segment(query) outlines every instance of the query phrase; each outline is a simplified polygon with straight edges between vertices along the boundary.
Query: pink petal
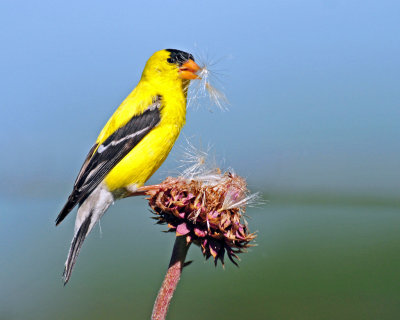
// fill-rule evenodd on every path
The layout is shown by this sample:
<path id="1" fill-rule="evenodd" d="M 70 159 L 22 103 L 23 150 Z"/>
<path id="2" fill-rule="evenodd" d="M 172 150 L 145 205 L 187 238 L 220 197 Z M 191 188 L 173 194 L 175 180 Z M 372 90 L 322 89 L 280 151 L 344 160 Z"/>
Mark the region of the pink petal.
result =
<path id="1" fill-rule="evenodd" d="M 244 237 L 240 234 L 239 233 L 237 230 L 235 236 L 236 234 L 236 238 L 243 240 L 245 240 L 245 237 Z"/>
<path id="2" fill-rule="evenodd" d="M 181 235 L 185 235 L 189 233 L 190 231 L 187 227 L 186 223 L 182 223 L 177 226 L 176 233 L 178 236 Z"/>
<path id="3" fill-rule="evenodd" d="M 179 212 L 178 214 L 180 218 L 184 219 L 185 217 L 185 212 Z"/>
<path id="4" fill-rule="evenodd" d="M 200 229 L 196 228 L 194 228 L 194 230 L 195 234 L 199 237 L 204 237 L 206 236 L 206 232 Z"/>

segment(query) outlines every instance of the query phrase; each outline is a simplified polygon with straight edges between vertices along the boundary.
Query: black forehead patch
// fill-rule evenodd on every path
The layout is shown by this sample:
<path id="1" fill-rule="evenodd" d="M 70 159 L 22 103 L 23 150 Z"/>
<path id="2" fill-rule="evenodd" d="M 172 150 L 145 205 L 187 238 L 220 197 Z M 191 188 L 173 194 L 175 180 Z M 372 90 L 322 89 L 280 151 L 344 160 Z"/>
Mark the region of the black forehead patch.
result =
<path id="1" fill-rule="evenodd" d="M 176 64 L 181 65 L 190 59 L 194 61 L 194 57 L 190 54 L 186 52 L 174 49 L 166 49 L 166 51 L 170 52 L 170 58 L 167 59 L 168 62 Z"/>

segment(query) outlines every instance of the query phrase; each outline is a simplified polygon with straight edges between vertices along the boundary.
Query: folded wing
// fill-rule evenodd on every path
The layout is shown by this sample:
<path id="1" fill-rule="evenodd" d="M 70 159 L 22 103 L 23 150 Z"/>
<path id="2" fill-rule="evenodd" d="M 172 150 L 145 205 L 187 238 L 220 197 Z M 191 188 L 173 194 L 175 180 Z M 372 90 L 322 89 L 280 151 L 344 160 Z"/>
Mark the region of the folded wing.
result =
<path id="1" fill-rule="evenodd" d="M 160 122 L 161 96 L 157 96 L 152 104 L 141 114 L 133 116 L 125 125 L 117 130 L 112 134 L 100 145 L 95 144 L 90 151 L 81 169 L 75 182 L 73 190 L 68 199 L 66 204 L 59 214 L 55 222 L 57 226 L 78 203 L 82 203 L 101 182 L 112 169 Z"/>

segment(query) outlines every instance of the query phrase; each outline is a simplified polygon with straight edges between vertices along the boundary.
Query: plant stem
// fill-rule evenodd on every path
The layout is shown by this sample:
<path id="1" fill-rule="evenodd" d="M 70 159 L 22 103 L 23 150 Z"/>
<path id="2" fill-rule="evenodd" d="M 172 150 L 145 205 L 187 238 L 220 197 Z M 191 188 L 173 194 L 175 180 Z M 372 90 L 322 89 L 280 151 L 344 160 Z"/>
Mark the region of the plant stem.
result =
<path id="1" fill-rule="evenodd" d="M 174 246 L 168 270 L 165 276 L 164 280 L 160 289 L 154 305 L 151 320 L 165 320 L 166 316 L 171 300 L 180 278 L 184 264 L 184 263 L 190 244 L 187 244 L 185 236 L 177 236 L 175 240 Z"/>

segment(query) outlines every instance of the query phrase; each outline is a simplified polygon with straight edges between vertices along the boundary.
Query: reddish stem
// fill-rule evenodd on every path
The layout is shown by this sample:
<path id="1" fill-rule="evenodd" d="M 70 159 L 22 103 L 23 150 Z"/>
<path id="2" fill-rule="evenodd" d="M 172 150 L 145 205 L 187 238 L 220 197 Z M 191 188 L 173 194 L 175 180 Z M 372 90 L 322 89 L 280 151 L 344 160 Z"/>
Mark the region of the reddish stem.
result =
<path id="1" fill-rule="evenodd" d="M 187 244 L 185 236 L 176 236 L 175 242 L 168 270 L 165 277 L 155 302 L 151 318 L 153 320 L 165 320 L 170 303 L 175 290 L 180 279 L 185 260 L 190 244 Z"/>

